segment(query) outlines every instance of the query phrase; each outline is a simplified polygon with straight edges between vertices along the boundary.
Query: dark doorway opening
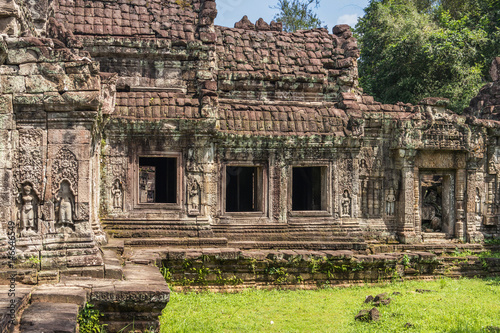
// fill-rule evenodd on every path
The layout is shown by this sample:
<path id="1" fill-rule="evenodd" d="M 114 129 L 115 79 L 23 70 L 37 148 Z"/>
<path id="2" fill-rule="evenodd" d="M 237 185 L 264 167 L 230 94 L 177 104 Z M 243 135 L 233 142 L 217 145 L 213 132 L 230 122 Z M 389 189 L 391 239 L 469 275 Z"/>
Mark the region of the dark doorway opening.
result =
<path id="1" fill-rule="evenodd" d="M 226 166 L 226 189 L 225 193 L 226 207 L 226 212 L 247 212 L 262 211 L 262 206 L 261 169 L 258 167 Z"/>
<path id="2" fill-rule="evenodd" d="M 303 211 L 320 210 L 324 209 L 323 204 L 323 194 L 322 181 L 323 167 L 293 167 L 292 178 L 292 210 L 299 211 Z"/>
<path id="3" fill-rule="evenodd" d="M 441 175 L 429 174 L 421 175 L 422 210 L 422 232 L 439 232 L 443 231 L 443 183 L 444 177 Z"/>
<path id="4" fill-rule="evenodd" d="M 177 158 L 153 157 L 139 157 L 139 203 L 177 203 Z"/>

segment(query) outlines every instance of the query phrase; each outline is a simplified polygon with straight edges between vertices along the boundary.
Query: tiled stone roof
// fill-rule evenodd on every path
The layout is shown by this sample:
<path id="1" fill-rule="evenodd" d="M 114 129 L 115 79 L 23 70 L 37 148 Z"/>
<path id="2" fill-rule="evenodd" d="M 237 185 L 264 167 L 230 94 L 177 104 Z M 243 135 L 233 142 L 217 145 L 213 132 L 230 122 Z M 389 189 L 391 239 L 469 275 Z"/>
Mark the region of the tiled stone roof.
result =
<path id="1" fill-rule="evenodd" d="M 113 116 L 119 118 L 142 119 L 147 119 L 184 118 L 192 119 L 200 118 L 199 105 L 198 99 L 187 98 L 180 94 L 163 92 L 118 92 L 116 98 L 116 107 Z"/>
<path id="2" fill-rule="evenodd" d="M 227 103 L 221 103 L 219 107 L 219 112 L 220 130 L 227 132 L 238 134 L 269 135 L 295 135 L 318 134 L 328 134 L 334 136 L 345 136 L 343 129 L 347 123 L 348 118 L 343 110 L 337 109 L 332 105 L 302 106 L 280 105 L 253 105 L 243 104 L 243 100 L 241 104 Z"/>
<path id="3" fill-rule="evenodd" d="M 135 36 L 139 35 L 173 39 L 194 40 L 196 27 L 198 23 L 198 13 L 200 6 L 200 1 L 194 0 L 191 5 L 180 5 L 174 0 L 122 0 L 108 1 L 86 0 L 57 0 L 55 17 L 58 21 L 63 22 L 68 30 L 72 31 L 75 35 L 116 36 Z"/>

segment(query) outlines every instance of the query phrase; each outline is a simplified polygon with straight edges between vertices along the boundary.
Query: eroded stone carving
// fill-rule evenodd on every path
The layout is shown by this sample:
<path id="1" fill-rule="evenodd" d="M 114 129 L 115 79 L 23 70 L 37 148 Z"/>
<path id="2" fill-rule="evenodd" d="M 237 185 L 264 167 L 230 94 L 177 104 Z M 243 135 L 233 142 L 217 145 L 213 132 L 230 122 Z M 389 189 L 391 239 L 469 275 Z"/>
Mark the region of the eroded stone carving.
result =
<path id="1" fill-rule="evenodd" d="M 74 153 L 67 148 L 63 146 L 59 151 L 52 165 L 52 184 L 61 184 L 62 180 L 65 179 L 71 184 L 74 185 L 72 189 L 75 196 L 79 193 L 76 185 L 78 184 L 78 162 L 76 157 Z"/>
<path id="2" fill-rule="evenodd" d="M 73 216 L 75 203 L 73 191 L 70 183 L 67 179 L 63 179 L 61 183 L 56 195 L 57 209 L 57 221 L 60 226 L 74 228 L 74 220 Z"/>
<path id="3" fill-rule="evenodd" d="M 481 210 L 481 197 L 479 188 L 476 188 L 475 199 L 475 213 L 478 215 L 482 215 Z"/>
<path id="4" fill-rule="evenodd" d="M 34 191 L 31 183 L 25 182 L 21 187 L 21 192 L 18 201 L 20 205 L 20 211 L 19 218 L 20 220 L 21 234 L 25 236 L 32 235 L 38 232 L 38 204 L 39 202 L 38 197 Z"/>
<path id="5" fill-rule="evenodd" d="M 43 161 L 41 147 L 43 143 L 43 133 L 39 130 L 33 129 L 19 130 L 19 148 L 16 152 L 14 161 L 15 181 L 19 184 L 29 181 L 32 187 L 36 192 L 41 193 L 42 189 L 41 188 L 43 168 Z"/>
<path id="6" fill-rule="evenodd" d="M 345 217 L 351 217 L 351 197 L 348 190 L 344 190 L 344 191 L 342 199 L 342 216 Z"/>
<path id="7" fill-rule="evenodd" d="M 201 214 L 200 213 L 200 196 L 201 188 L 199 182 L 196 177 L 192 176 L 188 178 L 188 214 L 193 216 Z"/>
<path id="8" fill-rule="evenodd" d="M 389 192 L 386 198 L 386 214 L 390 216 L 394 216 L 395 214 L 395 203 L 396 199 L 393 186 L 389 190 Z"/>
<path id="9" fill-rule="evenodd" d="M 115 179 L 114 183 L 113 181 L 113 186 L 111 190 L 112 199 L 113 205 L 113 209 L 119 210 L 123 209 L 123 187 L 121 182 L 119 179 Z"/>

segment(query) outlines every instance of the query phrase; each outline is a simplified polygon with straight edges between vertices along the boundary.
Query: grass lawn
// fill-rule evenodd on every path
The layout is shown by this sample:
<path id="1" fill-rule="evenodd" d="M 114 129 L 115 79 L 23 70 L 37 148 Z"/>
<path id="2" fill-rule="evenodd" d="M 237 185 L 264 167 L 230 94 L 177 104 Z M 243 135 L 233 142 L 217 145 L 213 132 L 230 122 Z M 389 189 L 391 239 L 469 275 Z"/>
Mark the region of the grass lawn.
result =
<path id="1" fill-rule="evenodd" d="M 458 280 L 442 279 L 435 281 L 413 281 L 381 285 L 373 287 L 365 286 L 346 288 L 330 288 L 308 291 L 268 291 L 251 289 L 240 293 L 231 294 L 211 293 L 172 293 L 171 298 L 160 319 L 162 332 L 488 332 L 487 326 L 500 326 L 500 279 L 462 279 Z M 367 295 L 376 295 L 385 292 L 390 294 L 400 291 L 401 295 L 389 295 L 393 301 L 387 306 L 380 306 L 380 321 L 371 323 L 354 321 L 354 317 L 361 309 L 370 309 L 372 305 L 363 303 Z M 429 293 L 416 293 L 415 289 L 425 289 L 434 291 Z M 406 328 L 405 323 L 411 323 L 414 327 Z"/>

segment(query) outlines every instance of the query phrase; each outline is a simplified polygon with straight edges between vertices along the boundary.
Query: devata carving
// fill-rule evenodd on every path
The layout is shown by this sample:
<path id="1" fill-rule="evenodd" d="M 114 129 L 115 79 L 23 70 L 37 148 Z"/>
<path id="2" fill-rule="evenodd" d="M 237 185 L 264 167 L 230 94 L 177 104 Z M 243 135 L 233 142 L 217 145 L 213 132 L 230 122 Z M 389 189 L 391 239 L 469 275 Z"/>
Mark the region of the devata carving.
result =
<path id="1" fill-rule="evenodd" d="M 481 197 L 479 188 L 476 188 L 475 201 L 475 212 L 477 215 L 481 215 Z"/>
<path id="2" fill-rule="evenodd" d="M 68 180 L 64 179 L 61 183 L 56 195 L 58 224 L 62 226 L 73 227 L 74 223 L 73 213 L 74 211 L 74 196 L 70 182 Z"/>
<path id="3" fill-rule="evenodd" d="M 199 183 L 197 179 L 193 176 L 191 176 L 188 180 L 188 214 L 193 216 L 198 215 L 199 215 L 200 211 L 200 194 L 201 188 Z"/>
<path id="4" fill-rule="evenodd" d="M 393 186 L 389 190 L 389 192 L 386 199 L 386 214 L 389 216 L 394 216 L 395 214 L 395 203 L 396 199 Z"/>
<path id="5" fill-rule="evenodd" d="M 123 208 L 123 187 L 121 182 L 119 179 L 115 179 L 111 192 L 113 205 L 113 209 L 120 210 Z"/>
<path id="6" fill-rule="evenodd" d="M 345 190 L 343 194 L 342 201 L 342 216 L 345 217 L 351 217 L 351 197 L 348 190 Z"/>
<path id="7" fill-rule="evenodd" d="M 59 151 L 52 165 L 52 184 L 60 184 L 63 179 L 66 179 L 73 186 L 72 190 L 76 196 L 78 193 L 78 162 L 74 153 L 67 148 L 63 146 Z"/>
<path id="8" fill-rule="evenodd" d="M 28 235 L 35 234 L 38 230 L 38 198 L 32 187 L 31 183 L 24 183 L 21 188 L 21 192 L 19 196 L 18 202 L 20 205 L 20 212 L 19 216 L 21 231 L 21 235 Z"/>

